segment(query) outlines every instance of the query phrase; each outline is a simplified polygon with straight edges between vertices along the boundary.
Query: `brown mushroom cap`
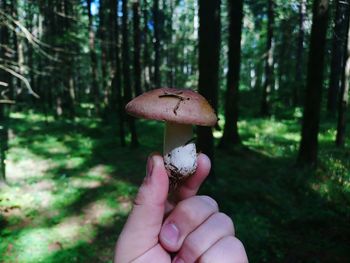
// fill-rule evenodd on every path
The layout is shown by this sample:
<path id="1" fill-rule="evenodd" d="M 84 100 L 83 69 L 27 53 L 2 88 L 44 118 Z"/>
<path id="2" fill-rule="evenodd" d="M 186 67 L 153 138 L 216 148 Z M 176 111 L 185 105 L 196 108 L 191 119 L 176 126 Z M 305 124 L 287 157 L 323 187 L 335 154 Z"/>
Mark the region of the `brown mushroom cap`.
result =
<path id="1" fill-rule="evenodd" d="M 134 117 L 157 120 L 183 124 L 190 124 L 204 126 L 215 126 L 218 119 L 212 107 L 204 97 L 198 93 L 188 89 L 162 88 L 149 91 L 135 98 L 126 105 L 126 112 Z"/>

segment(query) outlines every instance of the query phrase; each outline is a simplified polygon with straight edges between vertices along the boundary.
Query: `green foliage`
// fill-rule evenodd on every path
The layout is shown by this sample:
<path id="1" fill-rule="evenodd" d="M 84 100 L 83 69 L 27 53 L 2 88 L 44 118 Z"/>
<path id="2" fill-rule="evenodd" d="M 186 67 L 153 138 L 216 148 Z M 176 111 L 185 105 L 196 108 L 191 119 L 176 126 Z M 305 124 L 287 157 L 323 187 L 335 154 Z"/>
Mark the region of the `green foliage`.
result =
<path id="1" fill-rule="evenodd" d="M 11 146 L 7 158 L 9 186 L 0 190 L 0 217 L 1 231 L 0 256 L 4 262 L 11 262 L 15 259 L 24 262 L 111 262 L 114 244 L 131 206 L 137 187 L 142 180 L 146 158 L 150 152 L 161 151 L 162 124 L 150 121 L 142 121 L 138 123 L 141 145 L 139 149 L 121 148 L 118 143 L 116 127 L 104 124 L 96 119 L 78 119 L 74 122 L 46 120 L 41 114 L 12 114 L 11 126 L 12 132 Z M 289 118 L 254 119 L 249 117 L 242 118 L 239 125 L 244 145 L 227 151 L 216 150 L 215 168 L 219 179 L 214 183 L 208 181 L 200 192 L 212 196 L 218 200 L 221 209 L 234 219 L 237 235 L 245 245 L 251 262 L 284 262 L 288 259 L 305 262 L 340 262 L 349 257 L 348 246 L 349 236 L 348 222 L 350 218 L 349 202 L 350 198 L 349 158 L 347 149 L 336 149 L 332 143 L 334 132 L 329 123 L 322 125 L 320 167 L 316 172 L 294 168 L 294 163 L 299 137 L 299 120 L 291 114 Z"/>
<path id="2" fill-rule="evenodd" d="M 16 100 L 10 123 L 9 151 L 6 159 L 8 186 L 0 184 L 0 262 L 111 262 L 114 244 L 132 204 L 132 200 L 143 177 L 145 161 L 149 153 L 161 150 L 162 124 L 150 121 L 137 122 L 141 146 L 137 149 L 119 147 L 115 94 L 122 88 L 111 84 L 118 47 L 122 46 L 121 36 L 117 43 L 112 43 L 116 37 L 112 22 L 120 22 L 121 14 L 120 5 L 116 21 L 112 21 L 110 1 L 104 1 L 104 22 L 100 20 L 99 1 L 94 1 L 93 26 L 89 33 L 86 1 L 6 1 L 2 3 L 15 3 L 13 17 L 30 31 L 38 44 L 31 43 L 18 26 L 2 18 L 3 22 L 9 26 L 12 38 L 6 44 L 7 63 L 17 72 L 30 80 L 33 89 L 42 97 L 38 100 L 31 100 L 21 83 L 13 79 L 9 85 L 15 90 L 9 97 Z M 237 235 L 245 244 L 251 262 L 347 262 L 349 258 L 350 184 L 349 137 L 344 148 L 335 148 L 334 141 L 336 131 L 334 119 L 322 116 L 319 138 L 319 164 L 316 170 L 300 170 L 294 166 L 299 146 L 302 108 L 291 106 L 293 87 L 298 87 L 301 103 L 306 74 L 306 65 L 311 23 L 311 0 L 306 1 L 303 55 L 297 60 L 299 29 L 299 0 L 274 0 L 275 15 L 273 47 L 274 59 L 274 83 L 271 96 L 271 118 L 258 118 L 264 75 L 267 29 L 267 0 L 245 0 L 244 5 L 240 84 L 240 114 L 238 126 L 243 145 L 224 151 L 216 149 L 215 158 L 216 182 L 209 180 L 201 191 L 217 199 L 222 210 L 234 219 Z M 163 86 L 176 86 L 196 89 L 198 80 L 198 0 L 176 1 L 160 0 L 161 45 L 160 72 Z M 142 79 L 152 85 L 154 68 L 154 25 L 152 9 L 153 1 L 141 1 Z M 221 10 L 220 93 L 219 102 L 220 128 L 226 123 L 223 115 L 228 57 L 228 1 L 222 1 Z M 96 118 L 89 39 L 92 33 L 95 37 L 96 68 L 98 87 L 96 95 L 113 103 L 103 113 L 105 121 Z M 214 129 L 216 143 L 222 136 L 222 130 Z M 129 16 L 129 42 L 132 43 L 131 16 Z M 301 77 L 297 80 L 297 64 L 302 66 Z M 130 59 L 135 50 L 130 46 Z M 8 97 L 8 90 L 0 93 Z M 126 142 L 130 143 L 131 137 L 127 135 Z M 59 115 L 71 117 L 58 119 Z M 333 37 L 330 29 L 327 37 Z M 107 35 L 102 39 L 103 29 Z"/>

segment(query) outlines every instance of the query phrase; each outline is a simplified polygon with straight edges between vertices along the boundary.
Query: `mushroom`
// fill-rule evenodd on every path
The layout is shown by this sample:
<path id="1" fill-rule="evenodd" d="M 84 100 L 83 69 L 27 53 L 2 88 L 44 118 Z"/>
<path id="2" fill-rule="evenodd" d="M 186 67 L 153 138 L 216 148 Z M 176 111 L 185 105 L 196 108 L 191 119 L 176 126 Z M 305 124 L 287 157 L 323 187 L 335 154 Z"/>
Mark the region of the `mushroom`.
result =
<path id="1" fill-rule="evenodd" d="M 170 179 L 170 184 L 174 189 L 184 179 L 191 175 L 196 171 L 197 165 L 197 155 L 196 148 L 193 137 L 193 130 L 192 125 L 207 126 L 215 126 L 217 122 L 217 117 L 213 109 L 205 98 L 198 93 L 188 89 L 160 88 L 146 92 L 135 98 L 126 105 L 126 112 L 135 117 L 147 119 L 160 120 L 165 122 L 163 153 L 165 167 Z"/>

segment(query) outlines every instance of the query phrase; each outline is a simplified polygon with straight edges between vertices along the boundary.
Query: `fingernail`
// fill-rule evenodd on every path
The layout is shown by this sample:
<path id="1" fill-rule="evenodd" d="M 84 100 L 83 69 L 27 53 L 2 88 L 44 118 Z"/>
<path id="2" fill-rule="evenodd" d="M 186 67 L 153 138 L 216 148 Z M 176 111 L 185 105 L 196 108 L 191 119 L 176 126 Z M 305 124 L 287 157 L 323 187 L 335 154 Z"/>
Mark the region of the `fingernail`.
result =
<path id="1" fill-rule="evenodd" d="M 183 259 L 176 257 L 173 262 L 174 263 L 185 263 Z"/>
<path id="2" fill-rule="evenodd" d="M 147 162 L 147 166 L 146 170 L 147 172 L 146 176 L 149 177 L 152 175 L 153 168 L 154 164 L 153 155 L 151 155 L 150 157 L 149 155 Z"/>
<path id="3" fill-rule="evenodd" d="M 179 231 L 175 224 L 171 223 L 167 223 L 167 224 L 163 226 L 161 231 L 160 236 L 162 240 L 163 241 L 170 245 L 176 245 L 178 241 L 179 235 Z"/>

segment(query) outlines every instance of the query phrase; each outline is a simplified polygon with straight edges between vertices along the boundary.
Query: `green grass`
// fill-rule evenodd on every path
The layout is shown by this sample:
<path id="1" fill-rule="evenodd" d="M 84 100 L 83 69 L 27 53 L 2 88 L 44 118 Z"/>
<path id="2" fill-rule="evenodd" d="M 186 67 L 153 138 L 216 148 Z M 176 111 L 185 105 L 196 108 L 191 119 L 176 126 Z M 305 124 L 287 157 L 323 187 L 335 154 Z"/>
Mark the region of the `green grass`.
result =
<path id="1" fill-rule="evenodd" d="M 138 121 L 138 128 L 141 144 L 137 149 L 119 147 L 116 127 L 91 119 L 78 119 L 74 122 L 46 120 L 41 115 L 16 113 L 11 116 L 10 148 L 6 162 L 9 186 L 0 190 L 0 262 L 111 262 L 115 242 L 132 204 L 132 200 L 143 177 L 145 162 L 150 152 L 161 151 L 162 137 L 162 124 L 149 121 Z M 300 137 L 300 115 L 297 111 L 284 119 L 268 119 L 244 118 L 238 125 L 245 145 L 226 151 L 216 150 L 215 166 L 216 182 L 208 181 L 200 192 L 216 197 L 222 210 L 234 219 L 237 235 L 245 245 L 251 262 L 346 262 L 350 257 L 350 163 L 349 140 L 345 149 L 337 149 L 332 143 L 335 133 L 333 121 L 323 120 L 320 137 L 320 165 L 316 171 L 298 170 L 294 165 Z M 218 138 L 222 135 L 217 130 L 214 137 Z"/>

